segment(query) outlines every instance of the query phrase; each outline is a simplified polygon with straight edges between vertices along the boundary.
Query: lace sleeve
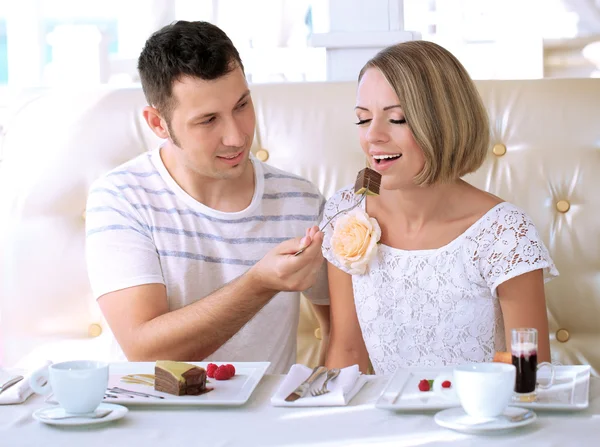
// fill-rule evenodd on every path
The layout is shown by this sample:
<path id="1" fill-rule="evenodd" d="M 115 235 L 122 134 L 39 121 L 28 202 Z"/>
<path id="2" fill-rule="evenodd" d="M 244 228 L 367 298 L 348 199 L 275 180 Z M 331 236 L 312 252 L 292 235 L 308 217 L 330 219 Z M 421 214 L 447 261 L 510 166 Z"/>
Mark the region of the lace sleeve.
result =
<path id="1" fill-rule="evenodd" d="M 513 205 L 503 203 L 494 214 L 490 215 L 473 241 L 475 248 L 473 258 L 494 297 L 497 297 L 497 287 L 504 282 L 515 277 L 534 270 L 543 269 L 544 277 L 544 283 L 557 276 L 558 272 L 533 222 L 524 212 Z"/>
<path id="2" fill-rule="evenodd" d="M 323 225 L 334 215 L 341 210 L 347 209 L 355 204 L 355 196 L 352 184 L 336 192 L 326 203 L 323 214 L 323 218 L 319 226 Z M 324 234 L 322 249 L 325 259 L 342 271 L 350 274 L 350 270 L 338 261 L 331 248 L 331 238 L 333 233 L 334 225 L 338 217 L 328 224 L 323 230 Z"/>

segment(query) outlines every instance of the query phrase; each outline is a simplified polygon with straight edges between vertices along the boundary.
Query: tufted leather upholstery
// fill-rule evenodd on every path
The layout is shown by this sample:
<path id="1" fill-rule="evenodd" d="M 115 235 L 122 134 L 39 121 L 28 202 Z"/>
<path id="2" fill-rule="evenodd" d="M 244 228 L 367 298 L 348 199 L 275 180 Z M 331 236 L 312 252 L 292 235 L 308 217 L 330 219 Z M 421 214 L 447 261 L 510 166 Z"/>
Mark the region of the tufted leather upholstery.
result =
<path id="1" fill-rule="evenodd" d="M 0 339 L 4 352 L 4 364 L 11 365 L 24 356 L 58 359 L 78 357 L 110 357 L 106 341 L 111 335 L 90 295 L 84 264 L 84 208 L 88 186 L 99 175 L 157 144 L 139 113 L 145 103 L 140 89 L 40 92 L 21 107 L 8 126 L 4 146 L 5 161 L 0 165 L 1 263 Z M 492 126 L 492 143 L 488 160 L 478 172 L 467 177 L 469 181 L 520 206 L 532 216 L 562 275 L 546 285 L 552 339 L 553 360 L 567 364 L 590 363 L 597 375 L 600 369 L 600 184 L 600 79 L 562 79 L 523 81 L 481 81 L 477 83 L 489 113 Z M 257 133 L 252 151 L 272 165 L 310 178 L 328 198 L 337 188 L 352 182 L 364 163 L 353 124 L 354 82 L 253 85 L 252 90 L 257 113 Z M 313 365 L 322 353 L 314 333 L 317 324 L 308 306 L 303 305 L 299 342 L 299 361 Z"/>

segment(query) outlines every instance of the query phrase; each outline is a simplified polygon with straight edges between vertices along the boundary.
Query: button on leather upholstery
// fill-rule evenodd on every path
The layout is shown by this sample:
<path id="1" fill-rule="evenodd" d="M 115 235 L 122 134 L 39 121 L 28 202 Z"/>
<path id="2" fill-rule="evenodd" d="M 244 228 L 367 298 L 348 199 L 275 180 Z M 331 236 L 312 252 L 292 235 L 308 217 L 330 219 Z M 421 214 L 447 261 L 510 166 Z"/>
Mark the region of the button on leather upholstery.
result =
<path id="1" fill-rule="evenodd" d="M 322 335 L 321 328 L 317 328 L 316 330 L 315 328 L 314 334 L 315 338 L 319 340 L 322 340 Z"/>
<path id="2" fill-rule="evenodd" d="M 500 143 L 493 146 L 492 152 L 497 156 L 503 156 L 506 152 L 507 150 L 505 145 Z"/>
<path id="3" fill-rule="evenodd" d="M 562 328 L 557 330 L 556 335 L 556 340 L 562 343 L 564 343 L 568 341 L 570 337 L 569 331 L 566 329 Z"/>
<path id="4" fill-rule="evenodd" d="M 256 156 L 260 161 L 265 162 L 269 157 L 269 153 L 268 151 L 264 149 L 261 149 L 257 151 Z"/>
<path id="5" fill-rule="evenodd" d="M 102 328 L 100 324 L 94 323 L 89 325 L 88 330 L 88 335 L 91 337 L 98 337 L 102 332 Z"/>
<path id="6" fill-rule="evenodd" d="M 564 200 L 561 200 L 556 203 L 556 208 L 558 211 L 562 213 L 566 213 L 570 208 L 570 204 L 568 201 Z"/>

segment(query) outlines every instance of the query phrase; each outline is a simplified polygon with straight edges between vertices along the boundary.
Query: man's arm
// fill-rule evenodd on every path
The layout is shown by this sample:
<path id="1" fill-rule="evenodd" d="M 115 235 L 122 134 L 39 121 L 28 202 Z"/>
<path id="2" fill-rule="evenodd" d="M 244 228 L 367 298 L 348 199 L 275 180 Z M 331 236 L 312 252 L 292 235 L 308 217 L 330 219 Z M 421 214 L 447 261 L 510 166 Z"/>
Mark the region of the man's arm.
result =
<path id="1" fill-rule="evenodd" d="M 159 284 L 150 284 L 132 287 L 106 294 L 98 299 L 98 303 L 116 338 L 128 359 L 132 361 L 144 361 L 162 359 L 186 361 L 199 361 L 211 354 L 228 340 L 274 296 L 276 292 L 262 289 L 247 275 L 243 275 L 205 298 L 180 309 L 169 312 L 165 285 Z"/>
<path id="2" fill-rule="evenodd" d="M 311 245 L 298 257 L 292 255 L 301 245 L 300 239 L 292 239 L 281 244 L 271 251 L 245 274 L 208 296 L 180 309 L 169 312 L 165 286 L 161 284 L 148 284 L 129 288 L 105 294 L 98 299 L 100 307 L 118 342 L 130 361 L 151 361 L 159 359 L 190 361 L 202 360 L 214 352 L 236 333 L 277 293 L 284 290 L 304 290 L 313 284 L 323 262 L 321 251 L 322 235 L 314 228 L 302 243 Z"/>

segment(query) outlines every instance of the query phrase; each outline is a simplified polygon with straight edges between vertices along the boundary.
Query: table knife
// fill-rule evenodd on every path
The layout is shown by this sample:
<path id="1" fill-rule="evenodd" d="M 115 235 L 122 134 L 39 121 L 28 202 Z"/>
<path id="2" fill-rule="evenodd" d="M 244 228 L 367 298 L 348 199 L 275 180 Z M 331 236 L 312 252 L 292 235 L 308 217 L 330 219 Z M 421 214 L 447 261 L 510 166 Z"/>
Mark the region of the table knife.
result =
<path id="1" fill-rule="evenodd" d="M 327 368 L 323 366 L 319 366 L 314 368 L 310 376 L 293 391 L 289 396 L 284 399 L 288 402 L 293 402 L 300 398 L 305 397 L 309 390 L 311 386 L 319 377 L 327 372 Z"/>

